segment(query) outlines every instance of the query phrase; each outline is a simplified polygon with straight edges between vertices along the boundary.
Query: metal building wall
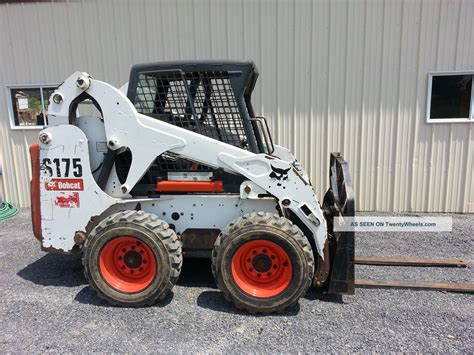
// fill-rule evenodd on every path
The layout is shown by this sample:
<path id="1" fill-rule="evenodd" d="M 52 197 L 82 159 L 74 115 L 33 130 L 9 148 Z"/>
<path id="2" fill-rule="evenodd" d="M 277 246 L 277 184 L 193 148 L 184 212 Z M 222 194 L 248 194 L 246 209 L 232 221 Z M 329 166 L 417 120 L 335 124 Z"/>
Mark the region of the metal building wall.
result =
<path id="1" fill-rule="evenodd" d="M 474 0 L 413 0 L 259 1 L 239 0 L 151 1 L 96 1 L 0 3 L 0 88 L 7 84 L 59 82 L 75 70 L 87 71 L 96 78 L 118 85 L 127 81 L 130 65 L 140 62 L 181 59 L 254 59 L 262 73 L 254 95 L 255 110 L 268 118 L 276 142 L 293 150 L 309 171 L 320 198 L 328 185 L 328 157 L 330 151 L 341 151 L 350 163 L 359 210 L 402 211 L 474 212 L 474 124 L 425 124 L 427 72 L 438 70 L 474 70 Z M 27 147 L 35 138 L 36 131 L 13 131 L 9 128 L 5 95 L 0 93 L 0 145 L 4 167 L 3 186 L 5 198 L 21 206 L 29 205 L 28 184 L 30 177 Z"/>

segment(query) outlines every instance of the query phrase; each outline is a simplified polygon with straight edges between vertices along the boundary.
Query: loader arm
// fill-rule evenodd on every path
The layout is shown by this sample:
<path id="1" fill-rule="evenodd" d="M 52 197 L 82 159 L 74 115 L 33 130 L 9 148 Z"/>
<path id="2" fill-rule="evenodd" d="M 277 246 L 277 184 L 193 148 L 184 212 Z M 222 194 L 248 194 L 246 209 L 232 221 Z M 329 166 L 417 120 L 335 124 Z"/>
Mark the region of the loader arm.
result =
<path id="1" fill-rule="evenodd" d="M 97 209 L 96 214 L 100 214 L 104 209 L 131 199 L 130 192 L 149 168 L 155 158 L 165 152 L 171 152 L 188 159 L 216 168 L 221 168 L 229 172 L 240 174 L 248 179 L 248 189 L 241 189 L 241 199 L 256 198 L 259 194 L 269 194 L 275 197 L 283 211 L 288 210 L 311 232 L 308 236 L 313 243 L 320 257 L 324 259 L 324 247 L 327 235 L 327 225 L 323 212 L 310 184 L 291 163 L 265 154 L 256 154 L 251 152 L 138 113 L 131 101 L 118 89 L 106 83 L 93 79 L 85 73 L 77 72 L 66 79 L 62 85 L 51 96 L 48 112 L 50 126 L 40 133 L 41 146 L 40 153 L 41 159 L 53 157 L 61 147 L 65 146 L 65 137 L 79 137 L 78 128 L 70 124 L 74 118 L 74 108 L 81 98 L 87 97 L 99 106 L 104 122 L 107 146 L 110 152 L 118 152 L 128 148 L 133 156 L 128 176 L 113 197 L 108 195 Z M 90 176 L 83 184 L 92 184 L 91 194 L 104 194 L 91 176 L 91 172 L 85 169 Z M 74 219 L 69 221 L 71 230 L 81 231 L 85 229 L 84 220 Z M 48 233 L 54 233 L 54 224 L 50 224 Z"/>

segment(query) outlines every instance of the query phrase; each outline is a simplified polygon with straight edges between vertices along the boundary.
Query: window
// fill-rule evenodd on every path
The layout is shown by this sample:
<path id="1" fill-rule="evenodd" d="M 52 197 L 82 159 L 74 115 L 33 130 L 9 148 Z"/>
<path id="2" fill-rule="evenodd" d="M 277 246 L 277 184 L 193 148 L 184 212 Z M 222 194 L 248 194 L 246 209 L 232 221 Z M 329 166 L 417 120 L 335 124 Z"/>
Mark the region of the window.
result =
<path id="1" fill-rule="evenodd" d="M 474 122 L 474 96 L 473 83 L 474 71 L 468 72 L 449 72 L 429 73 L 428 89 L 427 112 L 427 123 L 434 123 Z"/>
<path id="2" fill-rule="evenodd" d="M 50 96 L 59 85 L 53 84 L 49 84 L 47 85 L 34 85 L 12 86 L 7 86 L 7 98 L 11 128 L 14 129 L 38 129 L 48 124 L 47 119 L 47 110 Z"/>

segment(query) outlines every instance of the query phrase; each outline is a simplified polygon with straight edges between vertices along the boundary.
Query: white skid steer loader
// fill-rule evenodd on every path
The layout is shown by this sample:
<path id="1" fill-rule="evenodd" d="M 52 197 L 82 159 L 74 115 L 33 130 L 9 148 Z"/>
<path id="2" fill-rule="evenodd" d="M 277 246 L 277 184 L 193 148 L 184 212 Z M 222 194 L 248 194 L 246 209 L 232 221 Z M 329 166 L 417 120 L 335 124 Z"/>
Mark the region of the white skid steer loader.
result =
<path id="1" fill-rule="evenodd" d="M 39 133 L 39 141 L 30 147 L 33 176 L 31 187 L 33 229 L 44 251 L 72 254 L 81 253 L 86 276 L 98 295 L 115 305 L 128 306 L 150 305 L 164 298 L 171 290 L 179 277 L 184 257 L 212 257 L 212 272 L 223 295 L 237 307 L 252 312 L 268 313 L 281 310 L 295 303 L 311 285 L 329 293 L 352 294 L 354 290 L 354 236 L 352 232 L 338 233 L 333 231 L 334 216 L 353 216 L 354 202 L 348 165 L 338 153 L 332 153 L 330 160 L 330 187 L 321 206 L 316 197 L 306 173 L 288 149 L 273 144 L 265 118 L 255 116 L 250 97 L 259 73 L 252 62 L 206 61 L 201 62 L 172 62 L 135 65 L 131 71 L 127 94 L 82 72 L 76 72 L 66 79 L 51 96 L 48 111 L 48 126 Z M 78 116 L 78 104 L 90 102 L 97 108 L 97 115 Z"/>

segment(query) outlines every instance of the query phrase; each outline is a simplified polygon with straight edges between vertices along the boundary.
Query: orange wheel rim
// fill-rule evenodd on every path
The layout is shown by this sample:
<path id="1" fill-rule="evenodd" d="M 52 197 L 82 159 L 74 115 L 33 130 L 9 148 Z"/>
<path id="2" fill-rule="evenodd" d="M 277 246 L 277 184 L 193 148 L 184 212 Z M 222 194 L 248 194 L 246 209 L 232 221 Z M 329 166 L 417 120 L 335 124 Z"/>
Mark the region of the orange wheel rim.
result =
<path id="1" fill-rule="evenodd" d="M 100 272 L 107 283 L 113 288 L 121 292 L 128 293 L 136 293 L 142 291 L 148 287 L 154 279 L 157 273 L 156 259 L 150 247 L 145 243 L 137 238 L 129 236 L 120 236 L 109 241 L 100 252 L 99 261 Z"/>
<path id="2" fill-rule="evenodd" d="M 254 240 L 245 243 L 236 251 L 232 259 L 231 266 L 233 279 L 241 290 L 250 295 L 260 298 L 266 298 L 275 296 L 281 293 L 287 288 L 291 281 L 292 277 L 292 264 L 289 256 L 282 247 L 275 243 L 267 240 Z"/>

